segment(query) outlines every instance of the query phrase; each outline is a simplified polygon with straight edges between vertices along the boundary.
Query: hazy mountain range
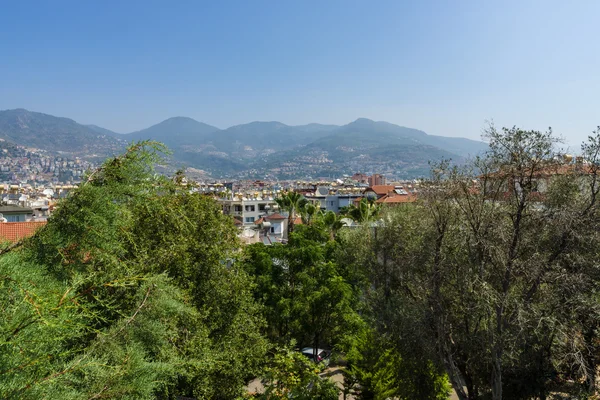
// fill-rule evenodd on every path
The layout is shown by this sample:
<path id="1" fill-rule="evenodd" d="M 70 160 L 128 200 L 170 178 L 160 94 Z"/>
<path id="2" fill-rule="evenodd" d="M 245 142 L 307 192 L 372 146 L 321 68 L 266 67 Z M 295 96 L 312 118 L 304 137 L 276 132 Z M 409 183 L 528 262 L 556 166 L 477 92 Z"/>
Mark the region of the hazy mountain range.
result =
<path id="1" fill-rule="evenodd" d="M 103 157 L 120 152 L 129 142 L 146 139 L 161 141 L 173 150 L 173 163 L 202 169 L 216 176 L 240 175 L 245 176 L 270 174 L 282 177 L 320 176 L 337 173 L 364 172 L 385 172 L 408 177 L 424 174 L 428 160 L 443 158 L 458 160 L 484 151 L 488 146 L 483 142 L 460 138 L 429 135 L 419 130 L 362 118 L 343 126 L 315 124 L 291 126 L 278 122 L 253 122 L 222 129 L 185 117 L 174 117 L 142 130 L 126 134 L 117 133 L 95 125 L 82 125 L 73 120 L 21 109 L 0 111 L 0 139 L 20 145 L 56 152 L 64 152 L 83 157 Z"/>

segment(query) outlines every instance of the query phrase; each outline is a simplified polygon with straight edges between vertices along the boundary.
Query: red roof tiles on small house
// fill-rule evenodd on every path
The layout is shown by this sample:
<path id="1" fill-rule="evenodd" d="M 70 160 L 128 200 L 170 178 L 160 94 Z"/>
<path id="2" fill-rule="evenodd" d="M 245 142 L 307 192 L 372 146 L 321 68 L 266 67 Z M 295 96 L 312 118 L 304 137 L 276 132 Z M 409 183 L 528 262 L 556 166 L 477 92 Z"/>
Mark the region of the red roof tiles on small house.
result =
<path id="1" fill-rule="evenodd" d="M 287 219 L 288 218 L 281 215 L 282 214 L 275 213 L 271 215 L 266 215 L 262 217 L 255 221 L 254 220 L 254 224 L 259 225 L 263 224 L 264 222 L 275 221 L 282 221 Z"/>
<path id="2" fill-rule="evenodd" d="M 378 197 L 383 196 L 389 193 L 390 192 L 394 191 L 395 187 L 396 186 L 390 185 L 374 185 L 365 189 L 365 193 L 368 192 L 374 192 Z"/>
<path id="3" fill-rule="evenodd" d="M 287 218 L 277 213 L 273 213 L 275 214 L 270 215 L 263 217 L 267 220 L 284 220 Z"/>
<path id="4" fill-rule="evenodd" d="M 0 241 L 5 241 L 16 242 L 22 239 L 30 237 L 39 229 L 46 224 L 46 221 L 37 221 L 35 222 L 10 222 L 0 223 Z"/>
<path id="5" fill-rule="evenodd" d="M 410 203 L 416 201 L 417 197 L 413 194 L 399 194 L 392 192 L 382 197 L 376 201 L 376 203 L 385 204 L 391 204 Z"/>

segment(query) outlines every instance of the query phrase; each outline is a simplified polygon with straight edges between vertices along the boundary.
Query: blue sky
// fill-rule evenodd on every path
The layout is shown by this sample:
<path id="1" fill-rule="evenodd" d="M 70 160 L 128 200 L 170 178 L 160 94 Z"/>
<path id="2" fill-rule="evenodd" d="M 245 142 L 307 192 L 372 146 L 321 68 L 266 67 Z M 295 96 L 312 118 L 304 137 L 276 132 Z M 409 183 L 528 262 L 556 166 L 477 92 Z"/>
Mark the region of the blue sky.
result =
<path id="1" fill-rule="evenodd" d="M 138 130 L 172 116 L 183 115 L 221 127 L 258 120 L 276 120 L 291 124 L 314 122 L 342 124 L 363 117 L 419 128 L 433 134 L 479 138 L 487 119 L 497 124 L 539 129 L 551 126 L 571 143 L 577 144 L 600 123 L 600 30 L 598 1 L 334 1 L 109 1 L 23 1 L 3 2 L 0 19 L 0 109 L 23 108 L 71 118 L 83 123 L 92 123 L 121 132 Z"/>

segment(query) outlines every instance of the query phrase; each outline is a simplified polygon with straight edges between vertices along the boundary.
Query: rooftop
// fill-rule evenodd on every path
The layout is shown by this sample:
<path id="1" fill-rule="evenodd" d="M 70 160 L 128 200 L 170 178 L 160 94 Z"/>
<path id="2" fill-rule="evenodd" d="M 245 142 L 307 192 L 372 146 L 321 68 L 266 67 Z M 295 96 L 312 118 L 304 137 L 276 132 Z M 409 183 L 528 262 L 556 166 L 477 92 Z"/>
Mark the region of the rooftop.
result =
<path id="1" fill-rule="evenodd" d="M 16 242 L 22 239 L 30 237 L 39 229 L 46 224 L 46 221 L 37 221 L 35 222 L 12 222 L 0 223 L 0 241 L 5 241 Z"/>

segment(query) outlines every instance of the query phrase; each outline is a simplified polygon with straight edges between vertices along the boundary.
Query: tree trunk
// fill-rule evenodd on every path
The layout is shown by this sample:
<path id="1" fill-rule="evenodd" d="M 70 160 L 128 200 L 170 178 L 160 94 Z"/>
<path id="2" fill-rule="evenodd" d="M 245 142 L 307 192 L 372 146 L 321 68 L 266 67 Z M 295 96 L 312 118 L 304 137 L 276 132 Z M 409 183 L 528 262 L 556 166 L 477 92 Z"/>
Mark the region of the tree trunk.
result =
<path id="1" fill-rule="evenodd" d="M 492 363 L 492 374 L 491 378 L 492 400 L 502 400 L 502 376 L 501 355 L 501 351 L 497 349 L 494 352 Z"/>
<path id="2" fill-rule="evenodd" d="M 292 210 L 290 210 L 288 218 L 288 241 L 290 235 L 293 231 L 294 226 L 293 215 Z"/>

